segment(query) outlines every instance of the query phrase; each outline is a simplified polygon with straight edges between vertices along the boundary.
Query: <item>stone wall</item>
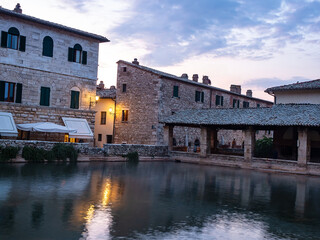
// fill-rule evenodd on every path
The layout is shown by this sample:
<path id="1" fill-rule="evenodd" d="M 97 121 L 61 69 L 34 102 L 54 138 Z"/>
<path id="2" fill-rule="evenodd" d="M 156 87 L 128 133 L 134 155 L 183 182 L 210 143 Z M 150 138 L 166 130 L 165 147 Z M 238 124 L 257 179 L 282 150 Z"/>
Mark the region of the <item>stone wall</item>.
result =
<path id="1" fill-rule="evenodd" d="M 168 146 L 162 146 L 148 145 L 128 144 L 104 144 L 104 150 L 107 155 L 116 156 L 121 156 L 127 154 L 131 152 L 138 152 L 139 156 L 150 156 L 163 157 L 168 156 Z"/>
<path id="2" fill-rule="evenodd" d="M 233 104 L 233 98 L 240 101 L 239 107 L 243 108 L 243 101 L 249 102 L 249 107 L 257 107 L 257 103 L 262 107 L 270 107 L 272 104 L 263 100 L 245 96 L 224 90 L 220 90 L 203 84 L 196 83 L 190 80 L 178 80 L 164 77 L 159 75 L 152 71 L 147 71 L 135 65 L 120 61 L 118 63 L 117 86 L 117 99 L 115 129 L 115 143 L 139 144 L 164 145 L 164 137 L 163 124 L 158 123 L 162 117 L 174 114 L 174 112 L 186 109 L 231 108 Z M 200 139 L 200 129 L 183 127 L 174 127 L 174 137 L 178 146 L 184 146 L 190 142 L 193 144 L 196 139 Z M 241 145 L 243 141 L 243 136 L 242 131 L 222 130 L 218 134 L 218 139 L 224 136 L 224 142 L 231 142 L 236 138 L 237 145 Z M 195 102 L 195 91 L 204 92 L 204 101 Z M 224 96 L 224 101 L 223 106 L 216 106 L 216 95 Z M 122 110 L 128 110 L 129 117 L 127 122 L 122 122 Z M 174 86 L 178 86 L 179 90 L 178 97 L 173 96 L 173 90 Z M 126 84 L 126 92 L 122 91 L 123 84 Z"/>

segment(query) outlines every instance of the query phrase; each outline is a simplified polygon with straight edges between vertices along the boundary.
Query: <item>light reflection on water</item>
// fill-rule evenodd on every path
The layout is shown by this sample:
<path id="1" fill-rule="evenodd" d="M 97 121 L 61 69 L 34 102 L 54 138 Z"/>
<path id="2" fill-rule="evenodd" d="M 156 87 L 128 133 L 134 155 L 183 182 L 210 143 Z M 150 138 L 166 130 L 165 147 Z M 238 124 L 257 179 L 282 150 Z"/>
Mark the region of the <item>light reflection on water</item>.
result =
<path id="1" fill-rule="evenodd" d="M 270 174 L 244 170 L 172 163 L 140 163 L 136 166 L 123 163 L 80 163 L 76 165 L 45 165 L 39 164 L 27 165 L 0 165 L 0 239 L 79 239 L 83 240 L 106 239 L 237 239 L 241 240 L 262 239 L 320 239 L 320 178 L 303 176 Z"/>

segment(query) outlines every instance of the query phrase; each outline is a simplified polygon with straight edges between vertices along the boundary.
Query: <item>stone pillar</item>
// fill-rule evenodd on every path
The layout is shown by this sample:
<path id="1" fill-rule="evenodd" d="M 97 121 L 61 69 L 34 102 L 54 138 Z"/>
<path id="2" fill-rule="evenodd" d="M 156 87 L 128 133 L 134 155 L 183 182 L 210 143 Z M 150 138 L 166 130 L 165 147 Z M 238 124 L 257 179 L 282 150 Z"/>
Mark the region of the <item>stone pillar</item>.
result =
<path id="1" fill-rule="evenodd" d="M 201 131 L 200 148 L 200 156 L 202 157 L 206 157 L 209 153 L 210 155 L 210 129 L 209 129 L 206 127 L 201 127 Z"/>
<path id="2" fill-rule="evenodd" d="M 173 147 L 173 126 L 169 125 L 170 126 L 165 125 L 167 126 L 164 126 L 164 144 L 167 145 L 168 145 L 168 150 L 171 151 L 172 151 Z"/>
<path id="3" fill-rule="evenodd" d="M 302 167 L 306 167 L 308 161 L 310 161 L 310 153 L 311 149 L 310 144 L 310 138 L 308 135 L 308 129 L 306 128 L 299 128 L 298 131 L 298 139 L 297 143 L 298 151 L 298 165 Z"/>
<path id="4" fill-rule="evenodd" d="M 217 130 L 215 129 L 211 129 L 210 138 L 210 148 L 211 152 L 209 153 L 215 153 L 218 146 L 217 134 Z"/>
<path id="5" fill-rule="evenodd" d="M 250 162 L 252 161 L 253 156 L 254 152 L 255 140 L 255 131 L 251 126 L 250 128 L 244 131 L 245 132 L 244 147 L 244 160 Z"/>

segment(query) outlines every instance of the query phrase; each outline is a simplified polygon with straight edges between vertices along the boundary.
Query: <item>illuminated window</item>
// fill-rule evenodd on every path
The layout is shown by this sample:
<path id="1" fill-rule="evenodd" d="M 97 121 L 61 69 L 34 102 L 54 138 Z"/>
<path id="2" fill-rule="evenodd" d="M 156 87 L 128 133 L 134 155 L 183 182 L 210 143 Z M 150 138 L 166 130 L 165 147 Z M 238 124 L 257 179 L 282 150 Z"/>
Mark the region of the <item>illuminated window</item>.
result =
<path id="1" fill-rule="evenodd" d="M 122 110 L 122 122 L 128 122 L 128 110 Z"/>

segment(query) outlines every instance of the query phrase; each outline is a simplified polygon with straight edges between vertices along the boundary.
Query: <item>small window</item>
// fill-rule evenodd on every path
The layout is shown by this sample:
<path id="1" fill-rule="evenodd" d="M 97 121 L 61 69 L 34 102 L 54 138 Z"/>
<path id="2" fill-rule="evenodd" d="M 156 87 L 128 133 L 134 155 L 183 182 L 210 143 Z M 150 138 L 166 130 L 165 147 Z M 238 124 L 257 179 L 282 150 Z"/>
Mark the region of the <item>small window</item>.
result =
<path id="1" fill-rule="evenodd" d="M 75 44 L 73 48 L 69 48 L 68 53 L 68 61 L 72 62 L 81 63 L 85 65 L 87 64 L 87 52 L 82 50 L 82 46 L 79 44 Z"/>
<path id="2" fill-rule="evenodd" d="M 173 86 L 173 97 L 179 97 L 179 86 Z"/>
<path id="3" fill-rule="evenodd" d="M 1 34 L 1 47 L 6 48 L 8 48 L 16 50 L 25 51 L 26 38 L 25 36 L 21 36 L 18 29 L 14 27 L 12 27 L 6 32 L 2 31 Z"/>
<path id="4" fill-rule="evenodd" d="M 128 110 L 122 110 L 122 122 L 128 122 Z"/>
<path id="5" fill-rule="evenodd" d="M 249 108 L 249 102 L 243 101 L 243 108 Z"/>
<path id="6" fill-rule="evenodd" d="M 224 97 L 219 95 L 216 95 L 216 106 L 223 106 L 223 103 Z"/>
<path id="7" fill-rule="evenodd" d="M 127 84 L 122 84 L 122 92 L 126 92 L 127 86 Z"/>
<path id="8" fill-rule="evenodd" d="M 50 104 L 50 88 L 48 87 L 41 87 L 40 100 L 40 105 L 43 106 L 49 106 Z"/>
<path id="9" fill-rule="evenodd" d="M 122 67 L 122 71 L 125 72 L 127 72 L 127 68 L 126 67 Z"/>
<path id="10" fill-rule="evenodd" d="M 102 141 L 102 134 L 98 134 L 98 141 Z"/>
<path id="11" fill-rule="evenodd" d="M 21 103 L 22 95 L 22 84 L 20 83 L 14 83 L 10 82 L 0 81 L 0 101 L 8 102 L 12 102 Z"/>
<path id="12" fill-rule="evenodd" d="M 240 101 L 236 99 L 233 99 L 233 108 L 239 108 L 240 106 Z"/>
<path id="13" fill-rule="evenodd" d="M 257 108 L 260 108 L 260 104 L 257 104 Z"/>
<path id="14" fill-rule="evenodd" d="M 106 112 L 101 112 L 101 119 L 100 123 L 101 125 L 105 125 L 106 123 Z"/>
<path id="15" fill-rule="evenodd" d="M 71 99 L 70 108 L 75 109 L 79 109 L 79 99 L 80 93 L 79 91 L 71 90 Z"/>
<path id="16" fill-rule="evenodd" d="M 107 135 L 106 138 L 107 139 L 106 143 L 112 143 L 113 139 L 113 136 L 111 135 Z"/>
<path id="17" fill-rule="evenodd" d="M 195 92 L 195 101 L 198 102 L 202 102 L 203 104 L 204 100 L 204 92 L 196 91 Z"/>
<path id="18" fill-rule="evenodd" d="M 51 37 L 47 36 L 45 38 L 44 36 L 43 43 L 43 51 L 42 55 L 45 56 L 49 57 L 53 57 L 53 41 Z"/>

